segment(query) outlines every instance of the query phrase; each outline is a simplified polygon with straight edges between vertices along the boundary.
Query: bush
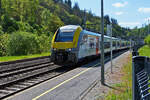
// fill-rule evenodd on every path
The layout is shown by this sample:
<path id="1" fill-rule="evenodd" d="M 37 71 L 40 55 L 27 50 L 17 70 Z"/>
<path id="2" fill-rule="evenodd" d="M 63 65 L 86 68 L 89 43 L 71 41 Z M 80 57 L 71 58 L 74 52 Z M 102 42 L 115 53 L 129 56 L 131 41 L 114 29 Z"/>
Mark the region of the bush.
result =
<path id="1" fill-rule="evenodd" d="M 26 32 L 23 32 L 19 31 L 21 32 L 16 32 L 11 35 L 10 34 L 10 39 L 8 45 L 8 49 L 9 55 L 13 56 L 20 55 L 25 55 L 32 54 L 41 53 L 39 49 L 39 45 L 38 43 L 37 36 L 34 34 Z"/>
<path id="2" fill-rule="evenodd" d="M 40 36 L 38 36 L 38 35 L 27 32 L 23 32 L 19 31 L 17 32 L 16 32 L 10 35 L 10 37 L 8 45 L 8 54 L 12 56 L 26 55 L 31 54 L 37 54 L 45 52 L 48 52 L 50 49 L 50 40 L 48 36 L 47 38 L 47 36 L 43 34 Z"/>
<path id="3" fill-rule="evenodd" d="M 42 35 L 38 37 L 39 44 L 40 48 L 39 46 L 40 50 L 40 52 L 46 52 L 50 51 L 50 41 L 51 41 L 49 37 L 43 34 Z"/>
<path id="4" fill-rule="evenodd" d="M 6 56 L 8 54 L 8 50 L 7 52 L 8 48 L 9 36 L 8 34 L 1 34 L 0 37 L 0 56 Z"/>
<path id="5" fill-rule="evenodd" d="M 29 23 L 19 21 L 20 22 L 17 22 L 18 27 L 19 25 L 19 31 L 28 32 L 32 32 L 33 34 L 34 30 L 32 26 L 29 25 L 31 24 L 27 24 Z"/>
<path id="6" fill-rule="evenodd" d="M 144 41 L 150 48 L 150 35 L 148 35 L 144 40 Z"/>
<path id="7" fill-rule="evenodd" d="M 17 23 L 16 20 L 15 21 L 12 17 L 11 19 L 8 15 L 3 15 L 1 18 L 2 27 L 4 32 L 11 33 L 18 30 L 19 28 Z"/>
<path id="8" fill-rule="evenodd" d="M 2 26 L 0 26 L 0 35 L 4 34 L 3 29 L 2 31 Z"/>

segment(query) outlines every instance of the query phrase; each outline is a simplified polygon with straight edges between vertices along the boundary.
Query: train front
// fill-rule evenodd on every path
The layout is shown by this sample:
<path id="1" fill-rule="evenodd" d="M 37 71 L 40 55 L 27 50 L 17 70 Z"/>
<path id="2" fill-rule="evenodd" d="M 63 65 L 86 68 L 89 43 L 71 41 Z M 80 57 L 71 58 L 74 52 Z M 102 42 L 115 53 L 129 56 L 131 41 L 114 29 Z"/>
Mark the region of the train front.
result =
<path id="1" fill-rule="evenodd" d="M 57 64 L 75 63 L 78 61 L 77 55 L 78 51 L 77 45 L 78 47 L 78 41 L 80 33 L 82 30 L 83 29 L 79 26 L 73 25 L 66 25 L 68 26 L 64 26 L 58 29 L 54 35 L 52 40 L 51 55 L 51 61 Z"/>

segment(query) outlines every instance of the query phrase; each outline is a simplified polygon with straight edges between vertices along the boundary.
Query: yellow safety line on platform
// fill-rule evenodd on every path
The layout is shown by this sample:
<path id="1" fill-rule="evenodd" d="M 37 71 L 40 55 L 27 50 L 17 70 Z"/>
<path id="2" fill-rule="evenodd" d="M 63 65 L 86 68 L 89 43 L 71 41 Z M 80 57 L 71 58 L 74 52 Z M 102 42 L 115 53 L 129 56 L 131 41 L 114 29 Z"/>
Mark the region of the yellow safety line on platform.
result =
<path id="1" fill-rule="evenodd" d="M 64 84 L 68 82 L 77 77 L 91 69 L 92 68 L 89 68 L 85 70 L 76 75 L 69 79 L 63 82 L 52 88 L 40 95 L 32 99 L 32 100 L 36 100 L 43 96 L 44 95 L 50 92 Z"/>
<path id="2" fill-rule="evenodd" d="M 95 65 L 90 67 L 90 68 L 87 69 L 83 71 L 69 79 L 65 81 L 54 87 L 42 94 L 32 99 L 32 100 L 36 100 L 45 94 L 52 91 L 53 90 L 64 84 L 77 77 L 91 69 L 91 68 L 96 66 L 100 64 L 99 63 Z M 13 98 L 13 97 L 21 94 L 32 89 L 37 87 L 41 85 L 42 84 L 44 84 L 57 78 L 63 76 L 61 75 L 57 77 L 50 80 L 44 82 L 35 86 L 21 92 L 9 97 L 3 100 L 8 100 Z"/>

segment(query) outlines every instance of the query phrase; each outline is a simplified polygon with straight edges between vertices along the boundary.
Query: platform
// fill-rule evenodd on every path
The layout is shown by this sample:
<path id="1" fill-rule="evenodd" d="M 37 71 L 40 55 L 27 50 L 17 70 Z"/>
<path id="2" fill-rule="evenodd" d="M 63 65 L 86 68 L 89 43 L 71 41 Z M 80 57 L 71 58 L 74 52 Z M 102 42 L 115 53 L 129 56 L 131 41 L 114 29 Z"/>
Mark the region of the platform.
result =
<path id="1" fill-rule="evenodd" d="M 100 79 L 101 74 L 101 70 L 99 62 L 100 62 L 100 59 L 89 64 L 75 69 L 57 77 L 40 84 L 26 90 L 9 97 L 3 100 L 79 100 L 87 89 L 98 79 Z M 107 62 L 105 65 L 105 70 L 109 68 L 110 66 L 110 62 Z M 124 56 L 125 53 L 115 58 L 116 59 L 121 56 Z"/>

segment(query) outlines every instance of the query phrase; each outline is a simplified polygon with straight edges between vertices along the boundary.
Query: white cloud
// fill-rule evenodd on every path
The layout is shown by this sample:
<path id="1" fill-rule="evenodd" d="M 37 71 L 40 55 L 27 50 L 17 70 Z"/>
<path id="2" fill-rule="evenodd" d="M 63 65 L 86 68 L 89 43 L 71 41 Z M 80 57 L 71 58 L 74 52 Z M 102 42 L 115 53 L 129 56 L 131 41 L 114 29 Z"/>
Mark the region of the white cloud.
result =
<path id="1" fill-rule="evenodd" d="M 115 12 L 115 15 L 119 15 L 118 16 L 123 14 L 123 12 Z"/>
<path id="2" fill-rule="evenodd" d="M 139 12 L 148 13 L 150 13 L 150 8 L 148 8 L 142 7 L 138 9 Z"/>
<path id="3" fill-rule="evenodd" d="M 124 27 L 128 27 L 132 28 L 136 26 L 139 26 L 140 24 L 140 22 L 121 22 L 118 24 Z"/>
<path id="4" fill-rule="evenodd" d="M 118 8 L 121 7 L 125 7 L 128 3 L 129 2 L 125 2 L 123 3 L 118 2 L 111 5 Z"/>

